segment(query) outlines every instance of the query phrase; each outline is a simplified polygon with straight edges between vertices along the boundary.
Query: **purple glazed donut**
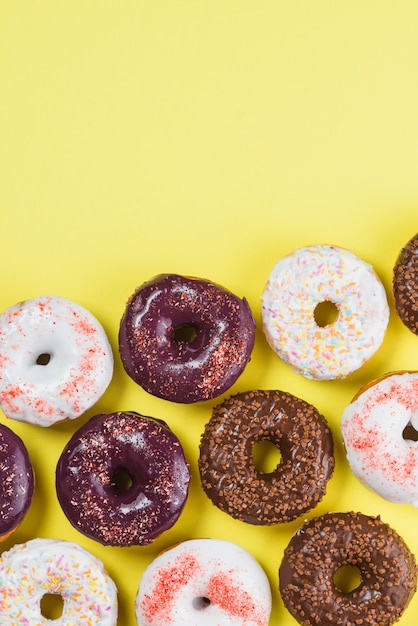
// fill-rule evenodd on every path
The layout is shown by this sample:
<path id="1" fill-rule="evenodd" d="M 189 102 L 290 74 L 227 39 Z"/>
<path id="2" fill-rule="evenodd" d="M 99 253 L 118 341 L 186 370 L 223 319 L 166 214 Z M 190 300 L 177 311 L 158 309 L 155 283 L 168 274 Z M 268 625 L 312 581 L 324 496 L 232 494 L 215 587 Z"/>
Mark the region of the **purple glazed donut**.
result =
<path id="1" fill-rule="evenodd" d="M 4 540 L 13 533 L 22 521 L 31 503 L 34 489 L 34 476 L 31 462 L 26 448 L 23 442 L 14 432 L 4 425 L 0 425 L 0 541 Z"/>
<path id="2" fill-rule="evenodd" d="M 129 300 L 120 325 L 119 338 L 119 350 L 124 367 L 129 376 L 150 394 L 179 403 L 191 403 L 214 398 L 229 389 L 243 371 L 250 358 L 255 338 L 255 323 L 250 307 L 245 299 L 241 299 L 222 287 L 206 280 L 170 274 L 157 276 L 137 289 Z"/>
<path id="3" fill-rule="evenodd" d="M 104 545 L 121 546 L 147 545 L 175 523 L 180 515 L 187 499 L 190 474 L 181 444 L 163 420 L 143 416 L 135 412 L 115 412 L 117 413 L 96 415 L 75 433 L 60 456 L 56 471 L 56 487 L 58 499 L 65 514 L 73 526 L 82 533 Z"/>

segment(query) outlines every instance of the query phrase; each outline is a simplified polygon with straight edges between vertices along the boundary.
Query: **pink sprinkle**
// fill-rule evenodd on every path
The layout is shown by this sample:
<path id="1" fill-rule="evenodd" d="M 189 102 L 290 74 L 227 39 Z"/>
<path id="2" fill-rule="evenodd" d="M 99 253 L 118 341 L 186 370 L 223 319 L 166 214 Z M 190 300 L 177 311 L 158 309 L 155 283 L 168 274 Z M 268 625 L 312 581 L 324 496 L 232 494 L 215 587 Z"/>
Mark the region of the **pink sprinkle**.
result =
<path id="1" fill-rule="evenodd" d="M 255 604 L 251 597 L 247 592 L 236 585 L 233 577 L 223 572 L 219 572 L 211 576 L 208 585 L 207 594 L 212 604 L 217 605 L 229 615 L 243 619 L 257 619 L 256 615 L 257 611 Z M 260 624 L 265 623 L 265 620 L 258 619 Z"/>
<path id="2" fill-rule="evenodd" d="M 146 595 L 142 602 L 142 608 L 145 617 L 150 623 L 158 617 L 160 623 L 170 621 L 170 614 L 174 605 L 176 595 L 184 585 L 185 586 L 192 577 L 197 575 L 200 569 L 200 565 L 193 555 L 184 554 L 177 557 L 173 564 L 159 570 L 157 574 L 157 580 L 152 595 Z"/>

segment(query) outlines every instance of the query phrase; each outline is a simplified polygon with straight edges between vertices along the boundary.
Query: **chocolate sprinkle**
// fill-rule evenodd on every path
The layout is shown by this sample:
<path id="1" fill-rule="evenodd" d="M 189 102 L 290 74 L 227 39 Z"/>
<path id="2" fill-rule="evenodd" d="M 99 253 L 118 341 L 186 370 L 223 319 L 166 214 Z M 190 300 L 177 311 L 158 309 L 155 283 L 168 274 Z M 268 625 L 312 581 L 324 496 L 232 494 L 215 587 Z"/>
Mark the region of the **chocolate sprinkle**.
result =
<path id="1" fill-rule="evenodd" d="M 294 535 L 285 551 L 279 571 L 279 588 L 284 604 L 297 621 L 304 626 L 388 626 L 398 620 L 416 591 L 417 579 L 415 558 L 399 535 L 378 517 L 372 517 L 359 513 L 329 513 L 307 522 Z M 348 565 L 356 567 L 361 574 L 361 583 L 353 590 L 347 593 L 339 589 L 333 579 L 340 568 Z"/>
<path id="2" fill-rule="evenodd" d="M 270 525 L 293 520 L 312 508 L 324 497 L 327 483 L 334 471 L 333 441 L 331 433 L 324 418 L 313 406 L 289 393 L 279 391 L 257 390 L 235 395 L 214 408 L 211 419 L 207 425 L 201 439 L 199 464 L 202 486 L 208 496 L 216 506 L 236 519 L 258 525 Z M 256 443 L 268 440 L 278 447 L 281 453 L 281 461 L 273 472 L 263 473 L 256 468 L 253 458 L 253 449 Z"/>
<path id="3" fill-rule="evenodd" d="M 418 335 L 418 232 L 406 245 L 401 251 L 394 266 L 393 277 L 393 291 L 396 310 L 401 320 L 414 334 Z"/>

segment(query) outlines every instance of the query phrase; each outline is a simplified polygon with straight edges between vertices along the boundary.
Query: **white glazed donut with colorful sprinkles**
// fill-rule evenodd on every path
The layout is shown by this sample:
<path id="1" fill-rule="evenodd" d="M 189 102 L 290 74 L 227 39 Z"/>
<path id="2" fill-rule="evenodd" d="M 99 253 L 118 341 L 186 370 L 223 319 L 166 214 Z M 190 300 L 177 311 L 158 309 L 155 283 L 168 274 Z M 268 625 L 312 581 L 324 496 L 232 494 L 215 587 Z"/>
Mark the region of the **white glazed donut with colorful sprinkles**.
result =
<path id="1" fill-rule="evenodd" d="M 355 398 L 344 410 L 341 420 L 341 428 L 348 461 L 353 472 L 363 483 L 387 500 L 396 503 L 408 503 L 418 507 L 418 455 L 417 440 L 418 422 L 418 372 L 394 372 L 371 382 L 359 391 Z"/>
<path id="2" fill-rule="evenodd" d="M 62 297 L 46 295 L 15 304 L 0 315 L 0 406 L 8 418 L 45 426 L 67 419 L 73 419 L 81 415 L 99 399 L 112 379 L 114 362 L 110 344 L 103 328 L 96 318 L 84 308 Z"/>
<path id="3" fill-rule="evenodd" d="M 78 626 L 82 624 L 106 626 L 114 626 L 117 622 L 117 593 L 116 586 L 104 569 L 102 562 L 76 543 L 52 539 L 34 539 L 22 544 L 16 545 L 0 557 L 0 612 L 2 624 L 27 626 L 34 624 L 41 626 L 52 623 L 50 619 L 43 615 L 42 598 L 48 594 L 60 595 L 63 601 L 62 614 L 57 618 L 52 620 L 55 626 Z"/>
<path id="4" fill-rule="evenodd" d="M 350 251 L 335 246 L 318 244 L 296 250 L 279 261 L 270 273 L 262 297 L 262 322 L 267 341 L 275 353 L 296 372 L 310 379 L 325 380 L 342 379 L 358 369 L 375 353 L 382 343 L 389 319 L 389 310 L 385 289 L 373 268 Z M 325 303 L 334 308 L 336 320 L 317 321 L 318 314 Z"/>
<path id="5" fill-rule="evenodd" d="M 138 626 L 215 626 L 268 626 L 272 603 L 270 586 L 266 574 L 254 557 L 241 547 L 225 540 L 205 539 L 193 539 L 178 544 L 159 555 L 147 568 L 141 578 L 136 599 L 136 617 Z"/>

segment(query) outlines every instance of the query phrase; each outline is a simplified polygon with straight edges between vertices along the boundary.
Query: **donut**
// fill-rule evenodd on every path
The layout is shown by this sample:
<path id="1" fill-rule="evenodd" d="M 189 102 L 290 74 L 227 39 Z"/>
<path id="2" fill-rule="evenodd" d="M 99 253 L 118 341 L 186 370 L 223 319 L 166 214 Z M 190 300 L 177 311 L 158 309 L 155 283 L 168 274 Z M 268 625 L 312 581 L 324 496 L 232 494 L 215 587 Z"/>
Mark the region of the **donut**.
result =
<path id="1" fill-rule="evenodd" d="M 240 546 L 225 540 L 207 539 L 191 539 L 178 544 L 156 557 L 145 570 L 140 580 L 135 605 L 137 626 L 215 626 L 268 626 L 272 603 L 270 586 L 266 574 L 254 557 Z"/>
<path id="2" fill-rule="evenodd" d="M 85 535 L 105 545 L 120 546 L 145 545 L 150 543 L 164 531 L 172 527 L 180 515 L 187 499 L 190 474 L 181 444 L 165 422 L 133 412 L 118 412 L 94 416 L 74 434 L 64 449 L 58 461 L 56 471 L 56 489 L 59 502 L 65 514 L 72 525 Z"/>
<path id="3" fill-rule="evenodd" d="M 261 300 L 262 327 L 268 343 L 275 353 L 297 373 L 309 379 L 324 380 L 343 379 L 361 367 L 379 348 L 384 338 L 389 318 L 389 310 L 385 289 L 372 267 L 347 250 L 332 245 L 313 245 L 296 250 L 276 263 L 269 276 Z"/>
<path id="4" fill-rule="evenodd" d="M 292 538 L 285 550 L 279 570 L 279 589 L 285 606 L 296 620 L 305 626 L 389 626 L 399 619 L 416 591 L 416 565 L 414 556 L 398 533 L 378 518 L 354 512 L 329 513 L 305 522 Z M 352 568 L 359 574 L 360 580 L 352 589 L 335 582 L 335 577 L 347 567 Z"/>
<path id="5" fill-rule="evenodd" d="M 7 417 L 45 427 L 63 420 L 77 418 L 95 403 L 108 387 L 113 374 L 113 357 L 111 348 L 104 330 L 92 314 L 82 307 L 62 297 L 46 295 L 15 304 L 0 315 L 0 406 Z"/>
<path id="6" fill-rule="evenodd" d="M 393 271 L 392 283 L 392 287 L 396 311 L 403 324 L 408 328 L 416 335 L 418 335 L 418 232 L 401 250 L 396 260 Z"/>
<path id="7" fill-rule="evenodd" d="M 202 279 L 185 277 L 173 274 L 162 274 L 143 284 L 130 298 L 121 321 L 119 335 L 119 349 L 123 365 L 128 375 L 147 392 L 158 397 L 178 403 L 191 403 L 214 398 L 230 388 L 241 374 L 250 358 L 255 338 L 255 322 L 247 300 L 239 298 L 217 284 Z"/>
<path id="8" fill-rule="evenodd" d="M 34 474 L 30 458 L 25 445 L 19 436 L 6 426 L 0 424 L 0 541 L 4 540 L 13 533 L 23 520 L 30 506 L 34 490 Z"/>
<path id="9" fill-rule="evenodd" d="M 392 372 L 369 383 L 358 392 L 352 402 L 344 409 L 341 419 L 341 429 L 347 458 L 352 471 L 362 482 L 388 501 L 399 503 L 408 503 L 418 507 L 418 450 L 416 446 L 418 423 L 418 372 Z"/>
<path id="10" fill-rule="evenodd" d="M 106 626 L 115 626 L 117 622 L 117 593 L 115 585 L 104 569 L 103 563 L 97 558 L 75 543 L 61 540 L 35 538 L 26 543 L 16 545 L 0 557 L 0 611 L 2 623 L 11 625 L 48 624 L 52 622 L 57 626 L 78 626 L 82 624 Z M 51 620 L 44 616 L 42 601 L 49 594 L 60 596 L 63 600 L 61 616 Z"/>
<path id="11" fill-rule="evenodd" d="M 256 525 L 272 525 L 293 520 L 314 507 L 324 496 L 327 484 L 334 471 L 333 438 L 324 418 L 313 406 L 289 393 L 277 390 L 255 390 L 234 395 L 215 407 L 202 435 L 200 445 L 200 454 L 198 463 L 203 490 L 216 506 L 236 519 Z M 268 472 L 259 471 L 254 462 L 253 453 L 256 443 L 268 441 L 280 450 L 281 459 L 275 470 Z"/>

